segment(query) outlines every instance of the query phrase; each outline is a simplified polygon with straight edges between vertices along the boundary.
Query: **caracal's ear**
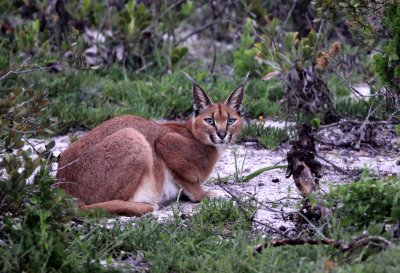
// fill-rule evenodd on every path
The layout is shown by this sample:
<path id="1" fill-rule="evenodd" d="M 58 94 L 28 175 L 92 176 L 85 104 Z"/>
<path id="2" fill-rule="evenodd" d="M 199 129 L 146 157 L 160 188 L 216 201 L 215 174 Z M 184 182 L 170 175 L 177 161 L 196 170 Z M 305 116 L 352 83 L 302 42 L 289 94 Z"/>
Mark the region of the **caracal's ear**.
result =
<path id="1" fill-rule="evenodd" d="M 184 72 L 183 72 L 192 84 L 193 88 L 193 105 L 195 112 L 196 115 L 213 104 L 209 97 L 207 95 L 202 89 L 189 75 Z"/>
<path id="2" fill-rule="evenodd" d="M 250 72 L 248 72 L 241 85 L 235 90 L 232 93 L 225 102 L 225 104 L 233 109 L 239 114 L 242 107 L 242 102 L 244 94 L 244 88 L 248 78 Z"/>

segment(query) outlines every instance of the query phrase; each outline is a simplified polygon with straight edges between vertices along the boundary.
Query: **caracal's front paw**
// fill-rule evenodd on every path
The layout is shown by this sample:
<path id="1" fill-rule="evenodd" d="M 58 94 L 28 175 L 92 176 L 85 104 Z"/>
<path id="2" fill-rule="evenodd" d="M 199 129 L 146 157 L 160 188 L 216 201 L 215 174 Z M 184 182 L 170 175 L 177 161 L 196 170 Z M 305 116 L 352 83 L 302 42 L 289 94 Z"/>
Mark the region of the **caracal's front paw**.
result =
<path id="1" fill-rule="evenodd" d="M 212 191 L 207 191 L 205 195 L 206 198 L 226 198 L 226 196 L 223 192 L 216 190 L 210 190 Z"/>

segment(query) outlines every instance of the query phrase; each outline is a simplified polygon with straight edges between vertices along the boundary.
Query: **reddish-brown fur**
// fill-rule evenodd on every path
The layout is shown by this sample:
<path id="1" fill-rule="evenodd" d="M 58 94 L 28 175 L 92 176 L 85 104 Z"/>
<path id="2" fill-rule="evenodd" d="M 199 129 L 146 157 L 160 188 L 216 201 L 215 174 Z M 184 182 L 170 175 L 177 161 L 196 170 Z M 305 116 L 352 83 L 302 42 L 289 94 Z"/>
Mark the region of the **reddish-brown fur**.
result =
<path id="1" fill-rule="evenodd" d="M 242 126 L 242 122 L 238 114 L 243 96 L 243 85 L 234 91 L 225 103 L 213 103 L 195 82 L 192 90 L 197 114 L 194 118 L 182 123 L 166 123 L 160 124 L 140 117 L 129 115 L 118 117 L 105 122 L 68 147 L 61 155 L 57 176 L 60 187 L 80 201 L 82 209 L 101 208 L 113 213 L 131 216 L 138 216 L 157 209 L 160 202 L 175 196 L 179 187 L 193 201 L 199 201 L 206 197 L 214 197 L 217 193 L 210 191 L 205 191 L 201 185 L 207 180 L 226 145 L 232 142 L 238 134 Z M 206 119 L 214 119 L 214 125 L 207 124 Z M 228 125 L 228 119 L 235 119 L 233 124 Z"/>

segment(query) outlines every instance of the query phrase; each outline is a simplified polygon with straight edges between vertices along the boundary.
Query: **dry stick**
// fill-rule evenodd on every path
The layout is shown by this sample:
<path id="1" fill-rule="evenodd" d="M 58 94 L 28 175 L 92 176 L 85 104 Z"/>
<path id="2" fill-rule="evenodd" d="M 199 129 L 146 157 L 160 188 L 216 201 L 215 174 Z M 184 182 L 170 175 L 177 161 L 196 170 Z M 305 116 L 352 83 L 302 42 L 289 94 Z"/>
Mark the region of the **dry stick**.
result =
<path id="1" fill-rule="evenodd" d="M 355 146 L 354 144 L 354 148 L 359 149 L 360 149 L 361 141 L 361 140 L 365 135 L 365 131 L 364 131 L 368 123 L 368 121 L 370 117 L 370 115 L 378 109 L 378 105 L 373 111 L 372 109 L 373 103 L 371 103 L 370 107 L 369 107 L 367 116 L 364 121 L 359 128 L 358 131 L 359 136 L 357 140 Z"/>
<path id="2" fill-rule="evenodd" d="M 261 207 L 263 207 L 263 209 L 276 213 L 280 213 L 281 211 L 266 206 L 264 203 L 269 203 L 274 204 L 284 199 L 285 198 L 280 198 L 282 199 L 276 201 L 266 200 L 260 201 L 254 197 L 258 193 L 256 193 L 253 195 L 248 194 L 243 192 L 240 192 L 240 193 L 256 203 Z M 226 192 L 232 196 L 235 194 L 233 192 L 229 190 L 229 193 L 228 191 L 225 187 L 225 189 L 221 186 Z M 235 197 L 237 198 L 236 194 Z M 220 184 L 219 185 L 220 187 Z"/>
<path id="3" fill-rule="evenodd" d="M 168 12 L 174 8 L 178 6 L 182 3 L 186 1 L 184 0 L 180 0 L 178 1 L 177 1 L 168 7 L 161 13 L 159 17 L 161 18 L 162 17 Z"/>
<path id="4" fill-rule="evenodd" d="M 42 67 L 38 67 L 30 69 L 25 70 L 21 70 L 26 64 L 27 59 L 16 69 L 15 70 L 11 70 L 6 73 L 0 77 L 0 81 L 5 80 L 5 79 L 13 74 L 17 74 L 16 75 L 34 72 L 50 70 L 54 68 L 60 67 L 63 68 L 69 67 L 72 68 L 79 70 L 87 70 L 84 68 L 80 68 L 76 66 L 69 65 L 62 65 L 58 63 L 54 65 L 50 66 Z"/>
<path id="5" fill-rule="evenodd" d="M 358 124 L 362 124 L 363 122 L 361 121 L 345 119 L 342 120 L 338 122 L 333 123 L 326 125 L 324 125 L 320 126 L 321 129 L 324 129 L 332 127 L 343 124 L 347 123 Z M 376 125 L 384 125 L 391 124 L 391 122 L 389 121 L 371 121 L 368 123 Z M 330 144 L 333 145 L 335 144 Z"/>
<path id="6" fill-rule="evenodd" d="M 346 171 L 335 164 L 331 162 L 325 158 L 317 154 L 315 154 L 315 156 L 334 167 L 334 169 L 340 172 L 349 176 L 352 176 L 353 174 L 347 171 Z"/>
<path id="7" fill-rule="evenodd" d="M 180 44 L 188 39 L 192 36 L 203 31 L 212 26 L 217 22 L 214 20 L 212 20 L 206 24 L 197 28 L 179 40 L 174 44 L 174 47 L 178 46 Z M 221 16 L 225 10 L 225 6 L 223 6 L 218 14 L 215 14 L 215 18 L 217 18 Z M 223 21 L 222 19 L 220 22 Z"/>
<path id="8" fill-rule="evenodd" d="M 282 29 L 285 26 L 292 14 L 297 3 L 297 0 L 294 0 L 290 10 L 289 11 L 287 16 L 285 20 L 282 25 Z"/>
<path id="9" fill-rule="evenodd" d="M 307 244 L 314 245 L 330 245 L 338 249 L 343 252 L 348 251 L 365 246 L 373 242 L 383 243 L 382 249 L 387 249 L 391 247 L 391 242 L 383 237 L 379 236 L 369 236 L 365 238 L 359 238 L 349 244 L 346 244 L 340 241 L 328 238 L 323 239 L 319 240 L 314 238 L 301 239 L 299 238 L 274 240 L 257 245 L 252 249 L 256 253 L 261 253 L 263 249 L 267 248 L 269 246 L 275 247 L 287 245 L 303 245 Z"/>
<path id="10" fill-rule="evenodd" d="M 55 182 L 50 186 L 53 188 L 57 187 L 64 184 L 77 184 L 77 182 L 71 181 L 57 181 L 59 182 Z M 59 179 L 55 178 L 54 181 L 60 180 L 62 179 Z"/>
<path id="11" fill-rule="evenodd" d="M 178 46 L 180 44 L 188 39 L 192 36 L 203 31 L 208 28 L 212 26 L 214 23 L 215 22 L 211 21 L 210 22 L 204 25 L 197 28 L 179 40 L 174 44 L 174 47 Z"/>
<path id="12" fill-rule="evenodd" d="M 348 80 L 351 78 L 351 74 L 350 76 L 346 76 L 344 70 L 340 70 L 343 72 L 343 75 L 340 74 L 337 70 L 338 69 L 334 69 L 334 72 L 341 80 L 354 95 L 365 98 L 372 97 L 385 96 L 379 92 L 375 94 L 365 95 L 362 94 L 356 89 L 351 85 L 351 80 Z M 341 60 L 337 59 L 336 57 L 331 55 L 329 52 L 325 51 L 325 53 L 329 55 L 329 60 L 333 59 L 334 60 L 338 63 L 342 63 Z M 336 67 L 340 67 L 338 64 Z M 330 60 L 329 63 L 330 64 L 331 64 Z M 352 74 L 353 72 L 350 73 Z"/>
<path id="13" fill-rule="evenodd" d="M 69 166 L 79 161 L 81 159 L 77 158 L 79 159 L 74 160 L 63 166 L 58 168 L 58 170 L 60 170 L 64 169 Z"/>
<path id="14" fill-rule="evenodd" d="M 223 14 L 221 13 L 219 13 L 214 1 L 210 1 L 210 7 L 212 11 L 212 18 L 213 26 L 211 29 L 213 40 L 213 58 L 212 63 L 210 69 L 210 73 L 213 77 L 214 82 L 216 81 L 216 77 L 214 74 L 215 67 L 217 58 L 216 47 L 216 25 L 215 23 L 217 18 Z"/>
<path id="15" fill-rule="evenodd" d="M 151 61 L 147 63 L 141 67 L 136 70 L 135 73 L 137 74 L 143 71 L 144 70 L 145 70 L 149 67 L 153 65 L 154 63 L 155 62 Z"/>
<path id="16" fill-rule="evenodd" d="M 12 74 L 16 74 L 31 60 L 33 56 L 30 56 L 24 60 L 18 67 L 17 69 L 13 70 L 11 70 L 6 73 L 0 77 L 0 81 L 4 80 L 5 79 Z"/>
<path id="17" fill-rule="evenodd" d="M 238 205 L 239 209 L 240 209 L 247 220 L 261 225 L 266 227 L 283 236 L 285 235 L 279 229 L 275 229 L 275 228 L 266 223 L 264 223 L 254 219 L 254 213 L 251 217 L 247 215 L 247 211 L 241 206 L 243 205 L 240 199 L 229 190 L 220 183 L 221 184 L 217 184 L 226 192 L 227 192 Z"/>

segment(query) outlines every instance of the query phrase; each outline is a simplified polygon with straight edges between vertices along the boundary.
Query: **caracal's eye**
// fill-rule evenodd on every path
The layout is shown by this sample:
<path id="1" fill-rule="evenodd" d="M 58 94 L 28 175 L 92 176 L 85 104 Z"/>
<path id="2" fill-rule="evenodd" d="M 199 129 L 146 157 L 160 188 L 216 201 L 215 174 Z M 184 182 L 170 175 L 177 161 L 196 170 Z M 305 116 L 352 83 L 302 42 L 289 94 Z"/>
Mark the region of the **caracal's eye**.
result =
<path id="1" fill-rule="evenodd" d="M 236 120 L 237 119 L 231 118 L 230 117 L 227 121 L 227 124 L 230 125 L 234 124 Z"/>
<path id="2" fill-rule="evenodd" d="M 206 118 L 205 121 L 208 125 L 215 125 L 215 123 L 214 119 L 210 118 Z"/>

